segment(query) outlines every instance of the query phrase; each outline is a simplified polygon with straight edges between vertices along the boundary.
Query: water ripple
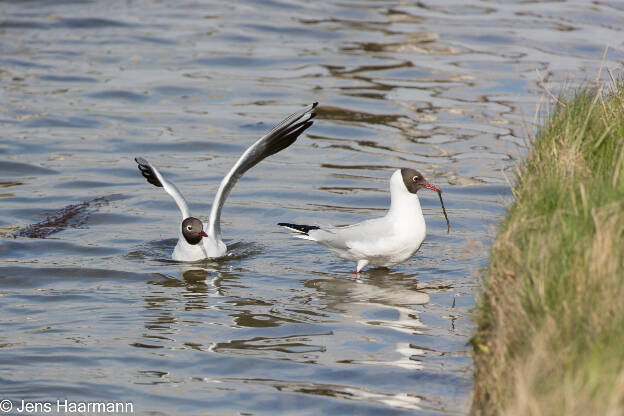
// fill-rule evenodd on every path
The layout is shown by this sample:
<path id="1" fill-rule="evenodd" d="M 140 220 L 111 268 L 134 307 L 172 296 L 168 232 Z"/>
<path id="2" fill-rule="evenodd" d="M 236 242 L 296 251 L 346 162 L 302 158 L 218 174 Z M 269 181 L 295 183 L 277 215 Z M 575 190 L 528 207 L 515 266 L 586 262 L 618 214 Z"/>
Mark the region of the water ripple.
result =
<path id="1" fill-rule="evenodd" d="M 0 291 L 4 324 L 0 329 L 1 387 L 11 400 L 47 401 L 68 396 L 76 400 L 128 400 L 139 414 L 379 414 L 454 415 L 468 412 L 472 377 L 468 342 L 472 329 L 470 313 L 479 269 L 486 266 L 489 240 L 511 196 L 514 165 L 526 154 L 528 134 L 549 108 L 538 72 L 553 93 L 599 74 L 606 82 L 624 58 L 621 44 L 624 9 L 617 3 L 557 3 L 416 1 L 396 3 L 341 1 L 145 2 L 113 2 L 5 2 L 1 3 L 0 114 Z M 352 263 L 336 258 L 318 245 L 293 239 L 275 224 L 281 221 L 340 225 L 383 215 L 389 203 L 388 180 L 395 168 L 416 167 L 443 189 L 451 223 L 449 234 L 435 194 L 420 194 L 429 236 L 413 258 L 392 268 L 367 270 L 355 281 Z M 311 101 L 320 101 L 316 124 L 290 148 L 260 163 L 239 180 L 224 206 L 222 228 L 231 253 L 224 259 L 186 264 L 170 260 L 181 217 L 174 201 L 162 190 L 144 182 L 132 157 L 143 154 L 186 194 L 194 214 L 206 221 L 217 186 L 245 148 L 286 115 Z"/>

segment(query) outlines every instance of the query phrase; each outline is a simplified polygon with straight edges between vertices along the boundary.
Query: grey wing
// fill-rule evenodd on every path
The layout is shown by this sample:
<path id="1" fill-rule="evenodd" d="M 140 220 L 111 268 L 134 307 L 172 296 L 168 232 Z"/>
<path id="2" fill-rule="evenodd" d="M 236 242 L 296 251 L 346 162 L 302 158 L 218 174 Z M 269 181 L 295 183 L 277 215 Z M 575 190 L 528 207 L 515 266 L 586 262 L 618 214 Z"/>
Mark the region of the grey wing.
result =
<path id="1" fill-rule="evenodd" d="M 138 165 L 138 167 L 142 174 L 147 180 L 151 184 L 158 187 L 162 187 L 174 200 L 178 206 L 182 214 L 183 219 L 190 217 L 190 212 L 187 204 L 181 193 L 173 183 L 166 180 L 164 178 L 157 169 L 142 157 L 136 157 L 135 160 Z"/>
<path id="2" fill-rule="evenodd" d="M 232 188 L 244 173 L 251 168 L 267 157 L 279 152 L 294 143 L 301 133 L 302 133 L 313 124 L 312 118 L 316 115 L 314 111 L 318 103 L 316 102 L 291 115 L 282 121 L 274 128 L 248 148 L 241 156 L 221 182 L 213 203 L 210 215 L 208 229 L 208 234 L 216 238 L 220 239 L 221 234 L 220 225 L 220 216 L 223 205 Z"/>
<path id="3" fill-rule="evenodd" d="M 311 231 L 310 236 L 320 243 L 337 249 L 348 250 L 352 249 L 360 243 L 369 241 L 382 239 L 387 233 L 389 228 L 383 218 L 375 218 L 351 225 L 340 227 L 335 227 L 327 226 L 323 227 L 318 231 Z"/>
<path id="4" fill-rule="evenodd" d="M 384 255 L 383 253 L 392 252 L 396 246 L 396 238 L 393 232 L 393 227 L 386 217 L 381 217 L 368 220 L 355 225 L 351 228 L 344 230 L 344 236 L 346 244 L 351 252 L 358 255 L 375 256 Z"/>

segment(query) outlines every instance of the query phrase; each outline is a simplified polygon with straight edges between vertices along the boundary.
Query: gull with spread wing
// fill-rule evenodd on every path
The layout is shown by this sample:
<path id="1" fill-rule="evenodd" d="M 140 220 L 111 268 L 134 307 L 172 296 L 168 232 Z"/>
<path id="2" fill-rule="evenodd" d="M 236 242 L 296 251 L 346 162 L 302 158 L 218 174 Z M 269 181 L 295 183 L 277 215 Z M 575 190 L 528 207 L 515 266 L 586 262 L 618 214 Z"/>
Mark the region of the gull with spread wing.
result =
<path id="1" fill-rule="evenodd" d="M 181 193 L 173 183 L 166 180 L 160 172 L 144 158 L 139 157 L 135 158 L 139 169 L 148 182 L 158 187 L 162 187 L 174 200 L 180 209 L 182 216 L 182 222 L 178 228 L 179 238 L 172 255 L 173 260 L 180 261 L 196 261 L 208 258 L 215 258 L 224 256 L 228 250 L 222 239 L 220 223 L 220 217 L 223 205 L 232 188 L 245 172 L 269 156 L 279 152 L 294 143 L 299 136 L 313 124 L 314 111 L 318 103 L 314 103 L 289 116 L 245 151 L 221 182 L 218 189 L 213 202 L 207 226 L 203 224 L 201 220 L 192 216 L 185 200 Z"/>

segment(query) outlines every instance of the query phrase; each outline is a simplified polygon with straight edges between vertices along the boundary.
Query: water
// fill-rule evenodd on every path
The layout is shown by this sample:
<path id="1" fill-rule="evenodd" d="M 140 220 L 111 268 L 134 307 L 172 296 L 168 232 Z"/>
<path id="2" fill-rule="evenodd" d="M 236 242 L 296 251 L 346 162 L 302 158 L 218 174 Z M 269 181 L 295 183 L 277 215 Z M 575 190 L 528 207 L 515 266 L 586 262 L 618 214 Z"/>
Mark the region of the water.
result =
<path id="1" fill-rule="evenodd" d="M 469 315 L 478 286 L 477 271 L 487 264 L 487 246 L 510 195 L 512 167 L 524 153 L 537 109 L 543 112 L 548 95 L 539 80 L 556 93 L 562 85 L 596 78 L 608 44 L 601 79 L 621 65 L 624 11 L 620 3 L 426 2 L 179 2 L 167 1 L 33 2 L 0 2 L 0 279 L 0 399 L 56 404 L 56 400 L 132 402 L 136 414 L 359 414 L 465 414 L 470 404 L 472 365 L 467 343 L 473 328 Z M 452 229 L 448 235 L 436 194 L 421 192 L 429 236 L 414 258 L 389 270 L 370 270 L 353 280 L 354 264 L 337 259 L 316 244 L 292 239 L 276 222 L 347 224 L 380 215 L 388 204 L 388 179 L 395 167 L 416 167 L 443 189 Z M 224 209 L 222 229 L 232 255 L 218 261 L 183 266 L 168 260 L 175 243 L 178 210 L 167 194 L 143 181 L 132 158 L 143 155 L 179 186 L 198 217 L 206 220 L 217 184 L 245 148 L 284 116 L 317 99 L 320 103 L 318 121 L 293 147 L 250 170 L 233 191 Z"/>

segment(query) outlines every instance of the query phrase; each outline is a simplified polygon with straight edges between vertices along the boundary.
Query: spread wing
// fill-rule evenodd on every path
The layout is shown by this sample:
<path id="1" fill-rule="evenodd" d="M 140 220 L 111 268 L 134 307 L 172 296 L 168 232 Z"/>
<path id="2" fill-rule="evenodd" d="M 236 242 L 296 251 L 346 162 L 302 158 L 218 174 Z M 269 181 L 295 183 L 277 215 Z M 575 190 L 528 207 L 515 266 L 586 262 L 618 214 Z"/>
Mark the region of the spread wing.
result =
<path id="1" fill-rule="evenodd" d="M 187 203 L 181 193 L 173 183 L 168 181 L 159 173 L 157 169 L 146 160 L 140 157 L 136 157 L 135 159 L 139 169 L 148 182 L 158 187 L 162 187 L 175 201 L 181 211 L 183 220 L 191 216 Z"/>
<path id="2" fill-rule="evenodd" d="M 316 102 L 291 115 L 282 121 L 274 128 L 248 148 L 241 156 L 221 182 L 215 197 L 211 210 L 207 232 L 211 236 L 220 239 L 221 235 L 220 222 L 221 211 L 224 203 L 231 190 L 236 183 L 245 172 L 269 156 L 279 152 L 294 143 L 300 134 L 313 124 L 312 118 L 315 116 L 314 110 L 318 104 Z"/>

